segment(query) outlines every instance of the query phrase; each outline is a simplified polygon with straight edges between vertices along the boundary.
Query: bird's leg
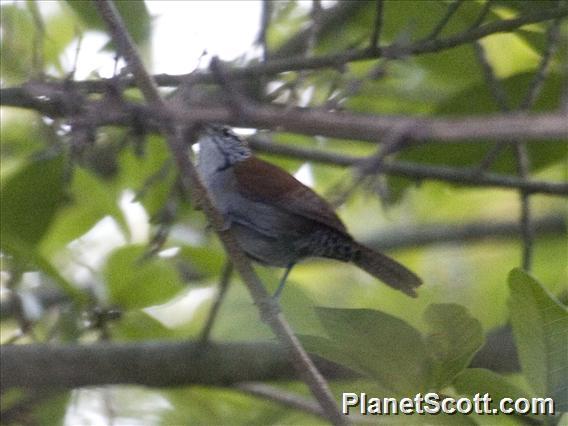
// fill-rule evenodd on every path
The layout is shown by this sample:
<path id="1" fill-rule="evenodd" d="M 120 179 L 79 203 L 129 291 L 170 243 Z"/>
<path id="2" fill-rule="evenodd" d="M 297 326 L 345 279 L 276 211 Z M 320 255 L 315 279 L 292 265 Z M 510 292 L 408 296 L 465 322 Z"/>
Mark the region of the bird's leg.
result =
<path id="1" fill-rule="evenodd" d="M 226 294 L 233 271 L 233 267 L 231 262 L 227 260 L 223 268 L 219 284 L 219 288 L 217 296 L 211 309 L 205 325 L 201 332 L 200 339 L 201 344 L 205 344 L 209 342 L 212 328 L 222 303 Z"/>
<path id="2" fill-rule="evenodd" d="M 278 301 L 283 290 L 288 276 L 292 268 L 294 267 L 295 263 L 289 263 L 280 282 L 277 289 L 274 294 L 273 297 L 274 300 Z"/>

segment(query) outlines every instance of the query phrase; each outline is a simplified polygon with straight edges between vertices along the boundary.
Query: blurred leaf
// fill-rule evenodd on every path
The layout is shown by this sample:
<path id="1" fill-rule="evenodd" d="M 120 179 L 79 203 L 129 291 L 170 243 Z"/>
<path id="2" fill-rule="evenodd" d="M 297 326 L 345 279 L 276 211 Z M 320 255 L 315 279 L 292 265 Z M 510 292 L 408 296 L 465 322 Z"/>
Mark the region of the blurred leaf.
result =
<path id="1" fill-rule="evenodd" d="M 312 335 L 305 335 L 299 334 L 298 336 L 307 352 L 317 354 L 317 355 L 352 369 L 364 375 L 370 376 L 366 366 L 361 364 L 356 360 L 352 358 L 350 351 L 342 347 L 336 342 L 328 338 Z"/>
<path id="2" fill-rule="evenodd" d="M 2 106 L 2 123 L 0 127 L 0 176 L 3 182 L 20 168 L 27 164 L 27 160 L 30 156 L 44 148 L 45 138 L 37 113 L 20 109 Z"/>
<path id="3" fill-rule="evenodd" d="M 74 23 L 75 17 L 64 10 L 54 6 L 49 14 L 40 15 L 42 8 L 36 7 L 39 2 L 30 1 L 11 4 L 1 4 L 2 34 L 0 53 L 2 57 L 1 66 L 3 83 L 9 84 L 24 81 L 30 78 L 33 71 L 37 71 L 53 73 L 52 67 L 59 71 L 60 75 L 64 75 L 64 70 L 61 65 L 60 60 L 65 49 L 77 35 Z M 32 70 L 32 55 L 35 48 L 42 57 L 44 70 Z M 38 34 L 41 29 L 35 22 L 31 13 L 32 9 L 41 18 L 45 29 L 44 33 Z M 33 45 L 39 42 L 39 46 Z M 20 36 L 25 33 L 25 37 Z"/>
<path id="4" fill-rule="evenodd" d="M 404 151 L 398 158 L 431 164 L 441 164 L 453 166 L 469 166 L 477 164 L 481 161 L 493 145 L 485 142 L 476 143 L 465 142 L 447 145 L 429 144 L 422 147 Z M 443 115 L 489 114 L 498 111 L 487 84 L 483 82 L 467 89 L 439 107 L 438 112 Z M 532 169 L 537 170 L 565 158 L 568 153 L 568 148 L 565 144 L 543 141 L 539 143 L 528 143 Z M 561 90 L 563 80 L 559 74 L 551 74 L 544 84 L 542 91 L 536 103 L 534 110 L 539 111 L 555 111 L 559 106 Z M 503 86 L 509 95 L 510 105 L 515 107 L 519 105 L 524 96 L 534 76 L 532 73 L 525 73 L 502 80 Z M 512 154 L 511 149 L 507 149 L 497 160 L 493 169 L 494 171 L 511 173 L 516 171 L 516 163 Z"/>
<path id="5" fill-rule="evenodd" d="M 296 410 L 292 410 L 280 404 L 245 394 L 237 390 L 195 386 L 189 388 L 168 390 L 164 392 L 173 406 L 174 410 L 168 410 L 164 415 L 160 424 L 165 425 L 217 425 L 228 424 L 236 426 L 240 425 L 253 426 L 263 426 L 272 424 L 285 425 L 323 425 L 329 423 L 323 421 L 316 417 L 305 414 Z"/>
<path id="6" fill-rule="evenodd" d="M 511 294 L 509 301 L 513 331 L 523 373 L 534 390 L 536 395 L 540 397 L 551 397 L 556 401 L 556 411 L 568 411 L 568 405 L 568 343 L 568 309 L 560 304 L 539 282 L 519 268 L 511 270 L 509 277 L 509 286 Z"/>
<path id="7" fill-rule="evenodd" d="M 2 58 L 0 62 L 0 67 L 2 75 L 2 79 L 4 83 L 13 83 L 23 81 L 30 77 L 32 57 L 32 38 L 28 36 L 34 33 L 35 29 L 31 16 L 27 10 L 23 8 L 21 3 L 5 4 L 3 3 L 0 8 L 0 15 L 2 31 L 2 36 L 0 39 L 0 54 Z M 24 38 L 22 34 L 28 35 Z"/>
<path id="8" fill-rule="evenodd" d="M 65 416 L 68 405 L 71 400 L 71 391 L 64 391 L 62 392 L 54 392 L 50 397 L 43 401 L 40 401 L 37 405 L 33 406 L 33 418 L 37 424 L 48 425 L 62 424 Z"/>
<path id="9" fill-rule="evenodd" d="M 63 277 L 55 267 L 37 251 L 35 247 L 31 245 L 27 242 L 11 234 L 10 230 L 3 230 L 0 240 L 0 246 L 3 251 L 12 255 L 20 262 L 24 263 L 24 268 L 36 268 L 55 281 L 56 284 L 69 296 L 78 303 L 86 303 L 88 297 L 75 286 Z"/>
<path id="10" fill-rule="evenodd" d="M 118 159 L 119 166 L 118 185 L 136 191 L 137 195 L 137 201 L 141 202 L 151 217 L 155 216 L 160 209 L 164 207 L 172 193 L 171 189 L 174 184 L 177 173 L 175 165 L 169 161 L 171 157 L 163 138 L 154 135 L 144 136 L 144 141 L 138 141 L 142 146 L 142 153 L 136 153 L 134 149 L 126 149 L 120 152 Z"/>
<path id="11" fill-rule="evenodd" d="M 115 250 L 109 257 L 104 271 L 111 304 L 117 304 L 126 309 L 132 309 L 145 307 L 162 303 L 170 299 L 183 288 L 177 272 L 167 259 L 155 258 L 143 258 L 147 247 L 137 246 L 128 246 Z"/>
<path id="12" fill-rule="evenodd" d="M 128 341 L 159 340 L 174 339 L 179 339 L 181 336 L 163 325 L 158 321 L 143 311 L 139 310 L 131 310 L 123 313 L 119 321 L 112 325 L 112 333 L 113 339 Z"/>
<path id="13" fill-rule="evenodd" d="M 483 141 L 476 142 L 470 141 L 448 144 L 442 144 L 430 143 L 405 150 L 398 155 L 399 159 L 412 161 L 426 164 L 443 165 L 455 167 L 474 167 L 480 164 L 490 150 L 494 147 L 494 143 Z M 477 114 L 484 115 L 499 112 L 489 88 L 485 82 L 481 82 L 466 89 L 440 106 L 437 112 L 443 115 L 460 115 Z M 565 161 L 568 155 L 568 145 L 552 141 L 537 141 L 528 144 L 531 170 L 538 171 L 545 167 L 560 161 Z M 563 77 L 558 74 L 552 74 L 547 78 L 533 111 L 553 111 L 557 109 L 559 104 Z M 500 81 L 508 93 L 511 106 L 518 106 L 523 98 L 534 75 L 530 73 L 524 73 Z M 516 162 L 513 151 L 510 147 L 506 147 L 496 159 L 490 171 L 502 173 L 516 173 Z M 401 189 L 414 185 L 414 181 L 397 177 L 388 177 L 394 194 L 398 194 Z"/>
<path id="14" fill-rule="evenodd" d="M 286 282 L 286 284 L 280 298 L 280 305 L 288 321 L 295 332 L 302 334 L 308 334 L 319 335 L 325 332 L 323 331 L 318 316 L 314 310 L 314 306 L 317 300 L 311 297 L 300 284 L 294 280 L 294 268 Z M 284 268 L 270 268 L 256 268 L 258 274 L 269 293 L 273 295 L 279 284 L 284 272 Z"/>
<path id="15" fill-rule="evenodd" d="M 178 257 L 187 262 L 190 266 L 195 268 L 200 273 L 206 277 L 215 276 L 219 276 L 220 273 L 226 261 L 226 254 L 221 250 L 216 250 L 212 247 L 198 247 L 186 245 L 181 248 Z"/>
<path id="16" fill-rule="evenodd" d="M 3 233 L 8 231 L 14 236 L 33 246 L 40 241 L 48 229 L 57 211 L 64 201 L 64 157 L 60 155 L 53 158 L 34 160 L 6 181 L 1 188 L 1 194 L 2 202 L 0 208 L 1 222 L 0 229 Z"/>
<path id="17" fill-rule="evenodd" d="M 273 338 L 273 334 L 268 326 L 259 319 L 258 311 L 246 287 L 237 279 L 236 274 L 231 282 L 220 310 L 212 332 L 213 338 L 228 341 L 244 341 L 265 340 Z M 203 315 L 197 332 L 201 332 L 206 316 Z"/>
<path id="18" fill-rule="evenodd" d="M 526 392 L 511 383 L 504 377 L 499 374 L 489 370 L 478 368 L 468 368 L 459 373 L 454 380 L 453 385 L 459 394 L 467 396 L 471 398 L 478 394 L 482 397 L 487 394 L 491 397 L 491 402 L 490 409 L 498 409 L 498 401 L 504 398 L 510 398 L 514 399 L 521 398 L 525 398 L 528 396 Z"/>
<path id="19" fill-rule="evenodd" d="M 102 180 L 84 169 L 76 167 L 73 172 L 71 187 L 71 197 L 68 203 L 59 211 L 49 232 L 41 243 L 41 250 L 46 256 L 50 256 L 75 239 L 80 237 L 90 230 L 96 223 L 106 216 L 110 216 L 114 218 L 117 224 L 125 225 L 124 217 L 118 205 L 119 193 L 119 188 L 111 182 Z"/>
<path id="20" fill-rule="evenodd" d="M 296 33 L 307 20 L 307 10 L 300 7 L 299 1 L 289 1 L 285 2 L 273 2 L 273 8 L 271 20 L 267 34 L 267 43 L 270 51 L 278 49 L 282 45 L 289 39 L 290 35 Z"/>
<path id="21" fill-rule="evenodd" d="M 130 0 L 128 1 L 118 1 L 114 3 L 123 20 L 130 35 L 137 44 L 144 44 L 148 39 L 151 33 L 151 19 L 148 10 L 144 1 L 140 0 Z M 91 1 L 81 0 L 66 0 L 66 2 L 88 28 L 102 31 L 106 33 L 107 29 L 94 5 Z"/>
<path id="22" fill-rule="evenodd" d="M 411 395 L 424 391 L 428 388 L 430 361 L 426 355 L 427 351 L 419 332 L 401 320 L 381 312 L 367 309 L 333 309 L 320 307 L 315 310 L 330 339 L 306 337 L 309 350 L 328 357 L 374 378 L 383 387 L 399 395 Z"/>
<path id="23" fill-rule="evenodd" d="M 471 317 L 465 308 L 456 304 L 433 304 L 428 307 L 425 313 L 425 322 L 429 325 L 430 331 L 426 338 L 426 345 L 431 356 L 434 361 L 433 372 L 436 383 L 435 389 L 440 389 L 452 381 L 456 375 L 468 366 L 473 356 L 482 345 L 484 341 L 481 324 L 475 318 Z"/>
<path id="24" fill-rule="evenodd" d="M 43 41 L 43 52 L 46 65 L 53 65 L 59 72 L 61 76 L 66 76 L 70 69 L 65 68 L 68 64 L 63 65 L 61 61 L 68 62 L 63 60 L 66 49 L 74 41 L 78 41 L 77 39 L 80 35 L 76 23 L 76 19 L 75 15 L 65 8 L 56 8 L 58 13 L 52 12 L 42 16 L 45 23 L 45 38 Z M 51 75 L 52 71 L 48 69 L 48 71 Z"/>
<path id="25" fill-rule="evenodd" d="M 514 11 L 521 14 L 530 14 L 548 9 L 554 8 L 558 7 L 558 0 L 539 0 L 538 3 L 522 0 L 493 0 L 495 6 L 505 7 Z"/>

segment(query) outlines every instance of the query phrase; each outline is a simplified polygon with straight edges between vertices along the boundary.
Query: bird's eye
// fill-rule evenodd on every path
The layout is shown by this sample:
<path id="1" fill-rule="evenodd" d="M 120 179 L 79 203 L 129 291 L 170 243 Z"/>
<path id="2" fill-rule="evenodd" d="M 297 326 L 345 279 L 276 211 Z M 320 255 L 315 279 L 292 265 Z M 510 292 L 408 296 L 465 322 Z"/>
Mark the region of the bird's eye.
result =
<path id="1" fill-rule="evenodd" d="M 222 129 L 222 133 L 224 137 L 230 137 L 232 134 L 231 130 L 229 128 L 225 127 Z"/>

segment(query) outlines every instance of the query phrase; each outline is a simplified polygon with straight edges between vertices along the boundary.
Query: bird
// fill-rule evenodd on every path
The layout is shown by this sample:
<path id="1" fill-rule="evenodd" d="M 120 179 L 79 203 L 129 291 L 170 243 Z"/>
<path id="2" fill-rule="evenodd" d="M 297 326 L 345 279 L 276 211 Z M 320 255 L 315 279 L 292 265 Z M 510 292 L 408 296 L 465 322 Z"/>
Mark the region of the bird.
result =
<path id="1" fill-rule="evenodd" d="M 255 156 L 245 140 L 227 126 L 214 124 L 205 126 L 197 140 L 199 147 L 197 168 L 198 174 L 208 193 L 213 204 L 223 216 L 225 229 L 231 229 L 238 243 L 249 258 L 263 265 L 286 268 L 273 298 L 279 298 L 291 269 L 300 261 L 312 257 L 322 257 L 352 263 L 389 286 L 415 298 L 417 288 L 423 281 L 414 273 L 393 259 L 354 240 L 329 203 L 310 188 L 299 181 L 285 170 Z"/>

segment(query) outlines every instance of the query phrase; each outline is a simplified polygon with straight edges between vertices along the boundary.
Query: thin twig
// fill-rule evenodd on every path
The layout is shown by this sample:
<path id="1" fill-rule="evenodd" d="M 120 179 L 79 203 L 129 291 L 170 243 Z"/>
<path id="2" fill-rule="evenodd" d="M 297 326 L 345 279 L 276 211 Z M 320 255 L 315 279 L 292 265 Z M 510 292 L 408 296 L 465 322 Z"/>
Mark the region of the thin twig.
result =
<path id="1" fill-rule="evenodd" d="M 530 195 L 527 191 L 520 190 L 519 193 L 521 205 L 520 217 L 521 233 L 523 243 L 522 264 L 523 269 L 527 271 L 531 271 L 533 252 L 534 234 L 531 217 L 532 215 L 531 210 Z M 526 179 L 528 177 L 530 168 L 530 158 L 526 144 L 522 143 L 515 146 L 515 155 L 517 160 L 518 174 L 522 179 Z"/>
<path id="2" fill-rule="evenodd" d="M 517 110 L 526 111 L 533 106 L 543 86 L 551 59 L 558 43 L 559 37 L 560 19 L 556 19 L 550 26 L 547 32 L 547 45 L 536 73 L 532 80 L 526 95 Z M 532 264 L 534 233 L 531 217 L 530 193 L 520 187 L 519 191 L 521 208 L 520 213 L 521 236 L 523 243 L 522 263 L 523 269 L 530 271 Z M 484 71 L 485 78 L 496 102 L 502 112 L 508 112 L 509 108 L 505 92 L 496 77 L 493 68 L 487 59 L 480 43 L 475 43 L 476 53 Z M 530 170 L 530 158 L 526 141 L 516 141 L 514 149 L 519 177 L 524 180 L 528 178 Z M 498 155 L 511 142 L 501 141 L 487 154 L 480 164 L 480 172 L 489 168 Z"/>
<path id="3" fill-rule="evenodd" d="M 325 418 L 325 415 L 317 404 L 313 401 L 308 400 L 305 396 L 283 390 L 274 386 L 267 385 L 259 382 L 245 382 L 234 385 L 235 388 L 245 393 L 270 401 L 278 403 L 284 406 L 308 413 L 316 416 Z M 348 419 L 358 424 L 371 423 L 373 424 L 377 422 L 368 416 L 357 414 L 349 414 Z"/>
<path id="4" fill-rule="evenodd" d="M 477 18 L 476 19 L 468 29 L 469 30 L 479 27 L 489 12 L 491 8 L 491 5 L 493 0 L 486 0 L 486 1 L 481 10 Z"/>
<path id="5" fill-rule="evenodd" d="M 484 48 L 480 41 L 476 41 L 473 46 L 477 61 L 480 63 L 485 79 L 496 103 L 499 109 L 504 112 L 510 111 L 510 108 L 508 104 L 507 96 L 503 87 L 497 78 L 487 56 Z"/>
<path id="6" fill-rule="evenodd" d="M 210 62 L 210 69 L 220 85 L 228 96 L 227 102 L 233 111 L 234 115 L 239 118 L 244 119 L 250 114 L 253 108 L 250 101 L 236 88 L 234 83 L 227 75 L 227 73 L 220 60 L 216 55 Z"/>
<path id="7" fill-rule="evenodd" d="M 262 75 L 272 75 L 290 71 L 310 70 L 325 68 L 337 68 L 351 62 L 387 57 L 394 59 L 411 55 L 419 55 L 439 52 L 476 41 L 490 35 L 505 32 L 512 32 L 523 26 L 568 16 L 568 6 L 554 8 L 547 8 L 512 19 L 499 20 L 469 29 L 458 34 L 447 38 L 428 41 L 419 41 L 408 46 L 401 46 L 397 43 L 375 49 L 366 48 L 358 50 L 351 50 L 334 54 L 306 58 L 304 55 L 286 56 L 280 59 L 273 59 L 267 62 L 250 64 L 245 67 L 230 70 L 228 77 L 233 80 L 257 78 Z M 215 82 L 215 77 L 209 72 L 203 72 L 179 75 L 160 74 L 154 76 L 157 85 L 167 87 L 175 87 L 186 83 L 188 79 L 194 84 Z M 77 82 L 77 87 L 88 93 L 100 93 L 106 90 L 107 84 L 104 79 Z M 134 85 L 134 79 L 122 76 L 121 81 L 126 87 Z"/>
<path id="8" fill-rule="evenodd" d="M 361 183 L 370 175 L 378 175 L 385 160 L 388 156 L 399 151 L 407 140 L 406 136 L 408 129 L 393 129 L 383 140 L 381 145 L 375 154 L 371 155 L 357 165 L 355 169 L 354 177 L 354 181 L 350 183 L 346 189 L 337 191 L 331 204 L 335 209 L 343 204 Z"/>
<path id="9" fill-rule="evenodd" d="M 267 61 L 269 57 L 268 45 L 267 40 L 268 30 L 270 23 L 272 12 L 272 8 L 273 4 L 271 0 L 262 0 L 261 21 L 259 33 L 257 38 L 257 42 L 260 46 L 262 50 L 262 56 L 263 62 Z"/>
<path id="10" fill-rule="evenodd" d="M 319 417 L 325 417 L 325 413 L 323 413 L 319 405 L 314 401 L 308 400 L 305 396 L 285 391 L 281 389 L 261 383 L 253 382 L 245 382 L 243 383 L 239 383 L 234 386 L 235 388 L 248 394 L 260 397 L 283 405 L 292 408 L 315 415 Z"/>
<path id="11" fill-rule="evenodd" d="M 225 296 L 228 289 L 233 270 L 232 264 L 227 260 L 223 268 L 218 286 L 218 292 L 210 311 L 207 320 L 199 338 L 200 342 L 205 343 L 209 341 L 212 329 Z"/>
<path id="12" fill-rule="evenodd" d="M 488 59 L 485 50 L 481 42 L 476 41 L 473 45 L 476 57 L 481 66 L 485 80 L 489 88 L 498 107 L 502 111 L 509 112 L 510 108 L 508 104 L 507 96 L 503 87 L 498 80 Z M 493 145 L 480 162 L 477 169 L 479 172 L 488 171 L 507 144 L 502 141 Z"/>
<path id="13" fill-rule="evenodd" d="M 376 49 L 379 45 L 381 32 L 383 24 L 383 0 L 375 0 L 375 6 L 376 4 L 375 13 L 375 18 L 373 26 L 373 30 L 370 41 L 370 49 Z"/>
<path id="14" fill-rule="evenodd" d="M 304 54 L 307 55 L 311 55 L 316 45 L 320 30 L 321 26 L 321 22 L 322 10 L 321 0 L 312 0 L 312 7 L 310 13 L 310 18 L 312 22 L 307 40 L 306 48 Z"/>
<path id="15" fill-rule="evenodd" d="M 550 62 L 556 51 L 559 44 L 561 20 L 559 19 L 553 21 L 547 31 L 546 40 L 547 44 L 536 73 L 532 80 L 528 91 L 524 99 L 519 108 L 522 111 L 531 109 L 535 103 L 541 91 L 549 69 Z"/>
<path id="16" fill-rule="evenodd" d="M 522 189 L 531 193 L 538 193 L 551 195 L 568 196 L 568 183 L 555 183 L 543 181 L 524 180 L 517 177 L 492 173 L 479 174 L 472 171 L 442 166 L 432 166 L 400 161 L 393 162 L 383 163 L 381 173 L 386 174 L 406 177 L 410 179 L 421 180 L 428 179 L 444 181 L 466 186 L 493 187 L 516 189 Z M 368 160 L 369 157 L 344 155 L 320 150 L 303 148 L 268 142 L 258 138 L 252 138 L 249 143 L 253 148 L 263 152 L 327 164 L 345 167 L 356 166 Z"/>
<path id="17" fill-rule="evenodd" d="M 200 181 L 196 171 L 186 152 L 181 132 L 175 132 L 167 121 L 162 128 L 172 154 L 175 158 L 182 176 L 181 182 L 185 189 L 193 191 L 205 214 L 212 224 L 225 248 L 235 269 L 239 272 L 259 310 L 261 317 L 270 327 L 289 353 L 293 363 L 320 404 L 327 417 L 333 424 L 342 425 L 348 423 L 340 412 L 327 383 L 305 351 L 282 314 L 274 304 L 230 230 L 223 230 L 223 217 L 214 206 Z M 144 97 L 149 104 L 166 112 L 166 105 L 160 96 L 154 82 L 147 72 L 122 20 L 111 0 L 97 0 L 95 4 L 101 16 L 106 23 L 114 40 L 125 58 Z"/>
<path id="18" fill-rule="evenodd" d="M 440 20 L 432 31 L 424 40 L 434 40 L 438 38 L 442 31 L 461 5 L 464 0 L 455 0 L 448 6 L 444 16 Z"/>
<path id="19" fill-rule="evenodd" d="M 547 46 L 539 64 L 537 71 L 531 82 L 530 86 L 524 99 L 519 108 L 522 112 L 531 109 L 536 101 L 543 87 L 552 57 L 558 45 L 561 19 L 556 19 L 550 26 L 547 32 Z M 525 270 L 530 271 L 532 267 L 534 236 L 534 230 L 531 218 L 532 214 L 529 193 L 523 190 L 519 191 L 521 206 L 521 232 L 523 243 L 522 265 Z M 527 145 L 525 141 L 522 141 L 515 146 L 515 153 L 517 160 L 518 173 L 520 177 L 526 179 L 530 171 L 530 159 Z"/>
<path id="20" fill-rule="evenodd" d="M 452 244 L 463 245 L 468 242 L 481 242 L 485 240 L 513 240 L 519 236 L 521 226 L 517 220 L 494 220 L 488 221 L 484 221 L 455 224 L 445 224 L 441 223 L 428 225 L 421 224 L 413 227 L 401 226 L 389 228 L 375 235 L 362 236 L 362 242 L 369 246 L 381 251 L 399 250 L 403 248 L 407 248 L 441 244 Z M 561 211 L 548 216 L 533 219 L 533 225 L 535 232 L 539 237 L 566 238 L 568 231 L 567 225 Z"/>
<path id="21" fill-rule="evenodd" d="M 44 55 L 44 45 L 46 38 L 46 34 L 45 25 L 37 3 L 29 0 L 26 4 L 29 12 L 33 20 L 34 24 L 33 44 L 32 45 L 33 50 L 32 59 L 32 72 L 33 78 L 41 79 L 43 77 L 45 60 Z"/>

